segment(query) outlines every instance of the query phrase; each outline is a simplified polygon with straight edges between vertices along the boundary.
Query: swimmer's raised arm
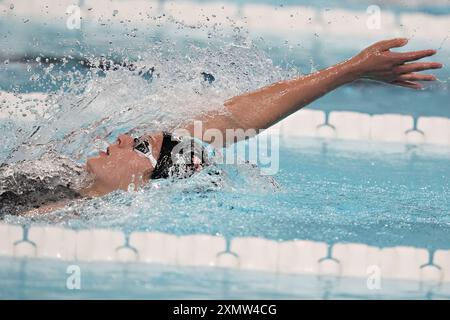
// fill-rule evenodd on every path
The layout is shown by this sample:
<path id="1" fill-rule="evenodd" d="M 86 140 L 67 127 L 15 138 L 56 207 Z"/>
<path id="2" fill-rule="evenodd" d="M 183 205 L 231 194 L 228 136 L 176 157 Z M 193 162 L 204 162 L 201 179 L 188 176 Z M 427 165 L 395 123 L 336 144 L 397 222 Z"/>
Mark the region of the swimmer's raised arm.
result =
<path id="1" fill-rule="evenodd" d="M 8 203 L 0 201 L 0 216 L 3 208 L 17 210 L 27 205 L 38 208 L 22 213 L 26 215 L 44 214 L 65 206 L 71 200 L 101 196 L 116 190 L 137 190 L 150 180 L 175 177 L 185 178 L 202 169 L 202 165 L 208 165 L 201 152 L 184 152 L 183 139 L 175 139 L 170 133 L 158 131 L 153 134 L 135 137 L 125 134 L 118 137 L 117 141 L 96 156 L 88 158 L 85 166 L 80 166 L 65 157 L 58 159 L 50 154 L 51 158 L 39 159 L 45 163 L 57 164 L 61 170 L 55 170 L 49 179 L 35 179 L 37 175 L 31 170 L 22 170 L 29 167 L 34 168 L 29 162 L 22 162 L 13 170 L 9 168 L 3 178 L 14 186 L 23 186 L 15 188 L 21 192 L 2 193 L 7 197 Z M 422 58 L 434 55 L 436 50 L 427 50 L 401 53 L 389 51 L 391 48 L 402 47 L 407 43 L 407 39 L 395 39 L 379 42 L 367 48 L 351 59 L 312 74 L 276 83 L 257 90 L 231 98 L 224 103 L 226 111 L 218 110 L 197 118 L 202 123 L 201 139 L 218 147 L 235 141 L 219 140 L 214 136 L 203 134 L 209 129 L 226 137 L 227 129 L 246 131 L 251 130 L 256 134 L 261 130 L 269 127 L 329 92 L 345 84 L 361 79 L 369 79 L 419 90 L 423 86 L 416 81 L 436 81 L 435 75 L 416 73 L 424 70 L 441 68 L 442 64 L 434 62 L 413 62 Z M 198 137 L 193 123 L 185 127 L 193 135 Z M 42 197 L 43 190 L 54 194 L 50 197 Z M 47 188 L 47 180 L 57 181 Z M 53 179 L 65 175 L 63 180 Z M 249 137 L 245 132 L 243 138 Z M 14 172 L 25 172 L 18 175 Z M 70 175 L 65 173 L 70 169 Z"/>
<path id="2" fill-rule="evenodd" d="M 224 105 L 229 114 L 211 113 L 201 117 L 203 132 L 208 129 L 218 129 L 225 134 L 225 129 L 252 129 L 261 130 L 269 127 L 329 92 L 345 84 L 361 79 L 369 79 L 414 89 L 421 89 L 422 85 L 416 81 L 433 81 L 437 79 L 434 75 L 416 73 L 424 70 L 441 68 L 442 64 L 435 62 L 412 62 L 435 54 L 436 50 L 428 50 L 399 53 L 390 51 L 391 48 L 401 47 L 407 44 L 408 39 L 394 39 L 378 42 L 364 50 L 354 57 L 341 63 L 314 73 L 289 80 L 282 81 L 242 95 L 234 97 L 226 101 Z M 221 147 L 221 141 L 207 141 L 209 136 L 202 135 L 202 139 L 217 146 Z M 193 134 L 195 128 L 191 124 L 187 129 Z"/>

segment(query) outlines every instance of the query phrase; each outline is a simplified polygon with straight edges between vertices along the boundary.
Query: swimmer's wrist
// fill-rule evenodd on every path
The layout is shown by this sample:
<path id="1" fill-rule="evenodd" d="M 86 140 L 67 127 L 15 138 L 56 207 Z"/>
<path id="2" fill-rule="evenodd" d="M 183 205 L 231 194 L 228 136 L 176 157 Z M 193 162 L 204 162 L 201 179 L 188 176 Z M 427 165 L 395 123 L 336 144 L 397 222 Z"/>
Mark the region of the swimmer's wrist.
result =
<path id="1" fill-rule="evenodd" d="M 340 80 L 341 84 L 346 84 L 360 79 L 363 77 L 364 73 L 358 62 L 353 58 L 350 59 L 345 61 L 335 66 L 336 67 L 337 67 Z"/>

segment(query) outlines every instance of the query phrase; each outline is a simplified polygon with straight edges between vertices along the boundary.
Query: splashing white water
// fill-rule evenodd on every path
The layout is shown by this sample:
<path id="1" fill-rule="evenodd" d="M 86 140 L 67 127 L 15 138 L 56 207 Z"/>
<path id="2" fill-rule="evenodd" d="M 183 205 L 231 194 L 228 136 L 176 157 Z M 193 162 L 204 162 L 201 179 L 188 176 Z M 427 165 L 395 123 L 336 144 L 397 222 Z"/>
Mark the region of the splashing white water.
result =
<path id="1" fill-rule="evenodd" d="M 132 63 L 133 71 L 127 66 L 118 66 L 113 70 L 105 71 L 94 68 L 84 76 L 72 76 L 47 104 L 51 106 L 41 118 L 38 132 L 26 144 L 30 146 L 39 146 L 40 151 L 29 152 L 29 157 L 34 157 L 49 149 L 66 154 L 79 161 L 83 161 L 91 154 L 98 151 L 98 143 L 102 146 L 107 142 L 112 142 L 120 133 L 132 131 L 137 134 L 177 127 L 199 115 L 210 110 L 224 111 L 223 102 L 229 98 L 293 75 L 275 66 L 253 43 L 236 37 L 232 43 L 211 43 L 206 46 L 201 46 L 192 42 L 187 42 L 181 46 L 171 41 L 161 41 L 152 44 L 144 50 L 139 60 Z M 142 73 L 151 74 L 147 79 Z"/>
<path id="2" fill-rule="evenodd" d="M 130 131 L 136 134 L 178 127 L 202 113 L 212 110 L 224 111 L 223 102 L 232 97 L 294 75 L 297 72 L 288 72 L 274 65 L 257 46 L 247 39 L 236 37 L 230 42 L 215 41 L 204 45 L 189 41 L 180 45 L 171 41 L 158 41 L 144 48 L 138 60 L 106 70 L 92 68 L 88 73 L 72 72 L 67 75 L 67 80 L 61 88 L 47 99 L 45 112 L 41 113 L 35 122 L 36 129 L 31 138 L 23 134 L 21 146 L 11 152 L 8 162 L 26 159 L 34 159 L 51 150 L 68 156 L 82 163 L 90 155 L 105 147 L 108 142 L 112 142 L 119 134 Z M 237 167 L 228 169 L 221 169 L 221 174 L 211 174 L 208 170 L 190 179 L 175 182 L 167 181 L 150 184 L 136 193 L 116 192 L 103 198 L 77 203 L 49 215 L 34 217 L 33 220 L 44 222 L 58 222 L 77 225 L 85 217 L 95 224 L 95 216 L 108 216 L 113 226 L 140 213 L 157 215 L 173 208 L 172 198 L 196 195 L 220 189 L 243 192 L 258 192 L 277 189 L 275 183 L 266 178 L 261 178 L 257 169 L 245 168 L 241 176 Z M 189 206 L 189 201 L 178 201 L 177 207 Z M 99 65 L 99 59 L 91 59 L 90 64 Z M 7 221 L 21 219 L 16 217 L 6 216 Z"/>

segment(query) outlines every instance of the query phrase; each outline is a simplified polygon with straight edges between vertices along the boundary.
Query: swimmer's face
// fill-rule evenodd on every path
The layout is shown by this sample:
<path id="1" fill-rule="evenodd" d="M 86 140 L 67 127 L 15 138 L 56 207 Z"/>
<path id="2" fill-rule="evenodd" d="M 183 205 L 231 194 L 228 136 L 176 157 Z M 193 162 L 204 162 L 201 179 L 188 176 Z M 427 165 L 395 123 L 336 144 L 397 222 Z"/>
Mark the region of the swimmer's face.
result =
<path id="1" fill-rule="evenodd" d="M 98 194 L 104 194 L 118 189 L 127 190 L 134 177 L 134 183 L 137 188 L 140 181 L 146 183 L 153 169 L 152 165 L 149 159 L 134 149 L 134 139 L 129 135 L 120 135 L 116 143 L 112 144 L 107 148 L 106 152 L 101 151 L 97 157 L 88 158 L 87 163 L 87 169 L 94 177 L 94 187 Z"/>

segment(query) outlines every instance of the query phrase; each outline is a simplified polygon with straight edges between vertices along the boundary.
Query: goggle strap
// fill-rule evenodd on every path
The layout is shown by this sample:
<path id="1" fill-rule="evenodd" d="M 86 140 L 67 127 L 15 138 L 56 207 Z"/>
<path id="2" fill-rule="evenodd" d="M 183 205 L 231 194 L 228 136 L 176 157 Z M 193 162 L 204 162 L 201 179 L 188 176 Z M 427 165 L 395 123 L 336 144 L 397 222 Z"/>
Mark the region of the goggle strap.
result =
<path id="1" fill-rule="evenodd" d="M 153 167 L 154 168 L 155 168 L 157 164 L 157 160 L 155 158 L 152 153 L 152 148 L 151 144 L 147 141 L 138 139 L 139 138 L 135 138 L 134 141 L 137 142 L 146 144 L 146 148 L 147 147 L 149 151 L 146 153 L 136 149 L 136 151 L 140 152 L 142 154 L 147 158 L 149 159 Z"/>
<path id="2" fill-rule="evenodd" d="M 148 154 L 144 154 L 150 161 L 152 165 L 153 168 L 155 168 L 157 164 L 157 160 L 155 158 L 152 154 L 153 153 L 146 153 Z"/>

